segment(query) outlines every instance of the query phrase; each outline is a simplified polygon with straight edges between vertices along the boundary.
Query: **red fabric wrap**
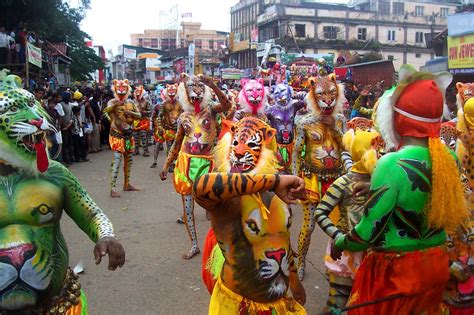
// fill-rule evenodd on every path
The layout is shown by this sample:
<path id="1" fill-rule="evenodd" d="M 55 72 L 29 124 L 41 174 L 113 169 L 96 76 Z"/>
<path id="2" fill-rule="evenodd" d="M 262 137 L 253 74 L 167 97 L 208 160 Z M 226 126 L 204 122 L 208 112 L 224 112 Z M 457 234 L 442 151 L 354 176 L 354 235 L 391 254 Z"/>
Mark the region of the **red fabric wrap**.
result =
<path id="1" fill-rule="evenodd" d="M 377 300 L 396 295 L 404 295 L 402 297 L 359 308 L 349 311 L 349 315 L 365 315 L 382 314 L 386 315 L 413 314 L 422 314 L 426 315 L 439 314 L 441 307 L 443 291 L 449 278 L 448 256 L 446 252 L 439 247 L 402 253 L 386 252 L 371 252 L 367 254 L 357 272 L 352 290 L 349 304 L 354 305 Z"/>
<path id="2" fill-rule="evenodd" d="M 401 136 L 409 136 L 421 138 L 432 137 L 439 137 L 442 118 L 444 103 L 443 95 L 436 84 L 434 80 L 419 80 L 407 86 L 403 91 L 396 102 L 395 107 L 412 115 L 428 119 L 440 119 L 436 122 L 426 122 L 415 120 L 395 111 L 394 114 L 394 126 L 397 133 Z"/>

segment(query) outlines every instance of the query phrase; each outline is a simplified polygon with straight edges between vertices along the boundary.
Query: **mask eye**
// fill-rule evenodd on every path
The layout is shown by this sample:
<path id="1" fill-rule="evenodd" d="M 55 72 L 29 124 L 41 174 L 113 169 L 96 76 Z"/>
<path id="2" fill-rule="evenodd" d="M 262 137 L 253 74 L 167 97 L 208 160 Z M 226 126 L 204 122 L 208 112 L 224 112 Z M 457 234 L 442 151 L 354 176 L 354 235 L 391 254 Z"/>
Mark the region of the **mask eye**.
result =
<path id="1" fill-rule="evenodd" d="M 251 220 L 247 220 L 246 223 L 248 228 L 253 232 L 258 235 L 259 234 L 260 230 L 257 225 L 255 221 Z"/>
<path id="2" fill-rule="evenodd" d="M 249 142 L 248 145 L 249 148 L 253 149 L 258 147 L 259 145 L 258 144 L 253 142 Z"/>
<path id="3" fill-rule="evenodd" d="M 445 243 L 447 248 L 450 249 L 454 248 L 455 244 L 454 246 L 454 242 L 450 241 L 446 241 L 446 243 Z"/>
<path id="4" fill-rule="evenodd" d="M 233 142 L 233 146 L 237 146 L 239 144 L 238 140 L 234 140 Z"/>
<path id="5" fill-rule="evenodd" d="M 18 107 L 16 106 L 11 106 L 9 109 L 9 111 L 14 112 L 14 113 L 18 111 Z"/>

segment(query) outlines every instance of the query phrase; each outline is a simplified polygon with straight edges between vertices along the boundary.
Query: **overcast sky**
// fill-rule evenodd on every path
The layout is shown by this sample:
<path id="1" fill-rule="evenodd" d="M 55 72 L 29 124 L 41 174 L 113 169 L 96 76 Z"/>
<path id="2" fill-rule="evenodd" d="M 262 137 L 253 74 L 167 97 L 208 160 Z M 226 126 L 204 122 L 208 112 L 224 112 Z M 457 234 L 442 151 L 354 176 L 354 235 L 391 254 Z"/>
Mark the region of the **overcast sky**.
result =
<path id="1" fill-rule="evenodd" d="M 106 53 L 111 48 L 116 54 L 117 48 L 120 44 L 130 44 L 130 34 L 135 33 L 142 33 L 146 29 L 160 29 L 160 11 L 169 11 L 177 3 L 180 17 L 181 13 L 192 12 L 192 19 L 186 18 L 185 21 L 201 22 L 204 29 L 213 29 L 221 31 L 230 31 L 230 7 L 238 2 L 238 0 L 123 0 L 91 0 L 91 8 L 87 13 L 85 20 L 81 23 L 81 28 L 93 38 L 94 45 L 101 45 L 105 47 Z M 323 2 L 336 2 L 343 3 L 348 0 L 337 0 L 335 1 L 320 1 Z M 78 0 L 65 0 L 74 5 Z M 165 24 L 165 18 L 163 18 L 161 23 Z"/>

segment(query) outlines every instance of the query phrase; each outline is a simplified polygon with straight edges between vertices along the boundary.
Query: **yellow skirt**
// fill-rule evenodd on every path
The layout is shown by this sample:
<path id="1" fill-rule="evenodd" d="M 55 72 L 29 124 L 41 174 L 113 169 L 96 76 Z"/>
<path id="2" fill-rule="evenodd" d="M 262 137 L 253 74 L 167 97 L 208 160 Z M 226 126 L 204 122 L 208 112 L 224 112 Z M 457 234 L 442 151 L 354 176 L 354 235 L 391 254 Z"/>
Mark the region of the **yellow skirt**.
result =
<path id="1" fill-rule="evenodd" d="M 180 151 L 177 160 L 174 172 L 173 180 L 175 189 L 177 193 L 183 195 L 187 195 L 192 193 L 192 187 L 195 180 L 199 177 L 212 171 L 213 169 L 213 156 L 196 155 L 188 154 L 184 152 Z"/>
<path id="2" fill-rule="evenodd" d="M 219 277 L 214 288 L 211 299 L 209 309 L 209 315 L 233 315 L 246 314 L 253 315 L 266 314 L 269 312 L 273 312 L 270 314 L 284 315 L 284 314 L 307 315 L 306 311 L 302 305 L 301 305 L 292 298 L 288 297 L 284 297 L 272 303 L 258 303 L 250 300 L 233 292 L 224 285 L 220 277 Z"/>

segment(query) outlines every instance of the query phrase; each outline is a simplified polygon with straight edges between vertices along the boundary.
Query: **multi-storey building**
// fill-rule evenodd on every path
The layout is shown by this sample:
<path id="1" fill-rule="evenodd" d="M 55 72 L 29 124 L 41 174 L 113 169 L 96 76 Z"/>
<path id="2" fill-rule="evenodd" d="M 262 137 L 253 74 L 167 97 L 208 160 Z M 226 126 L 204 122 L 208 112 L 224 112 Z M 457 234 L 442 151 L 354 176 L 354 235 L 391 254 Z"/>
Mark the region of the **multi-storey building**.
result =
<path id="1" fill-rule="evenodd" d="M 240 0 L 237 4 L 231 7 L 231 35 L 229 39 L 229 47 L 231 51 L 231 60 L 233 61 L 234 65 L 240 68 L 254 68 L 257 66 L 256 45 L 258 41 L 257 16 L 260 14 L 263 3 L 263 0 Z"/>
<path id="2" fill-rule="evenodd" d="M 165 29 L 161 30 L 157 29 L 153 29 L 145 30 L 143 34 L 131 34 L 131 45 L 135 46 L 158 49 L 169 51 L 182 47 L 188 47 L 190 43 L 194 43 L 197 50 L 210 51 L 217 51 L 226 45 L 228 33 L 214 30 L 207 30 L 201 29 L 201 23 L 197 22 L 181 22 L 182 29 L 178 30 L 171 30 Z"/>
<path id="3" fill-rule="evenodd" d="M 396 69 L 402 64 L 409 63 L 418 68 L 434 57 L 432 49 L 427 48 L 425 42 L 425 34 L 433 35 L 445 29 L 447 25 L 447 16 L 454 13 L 461 1 L 445 0 L 432 1 L 378 0 L 352 0 L 348 5 L 336 4 L 326 4 L 308 0 L 259 0 L 261 10 L 258 15 L 256 21 L 259 33 L 258 37 L 260 42 L 272 40 L 284 47 L 287 52 L 294 52 L 310 54 L 319 53 L 337 55 L 338 51 L 347 50 L 361 54 L 371 51 L 380 52 L 385 59 L 393 59 Z"/>

